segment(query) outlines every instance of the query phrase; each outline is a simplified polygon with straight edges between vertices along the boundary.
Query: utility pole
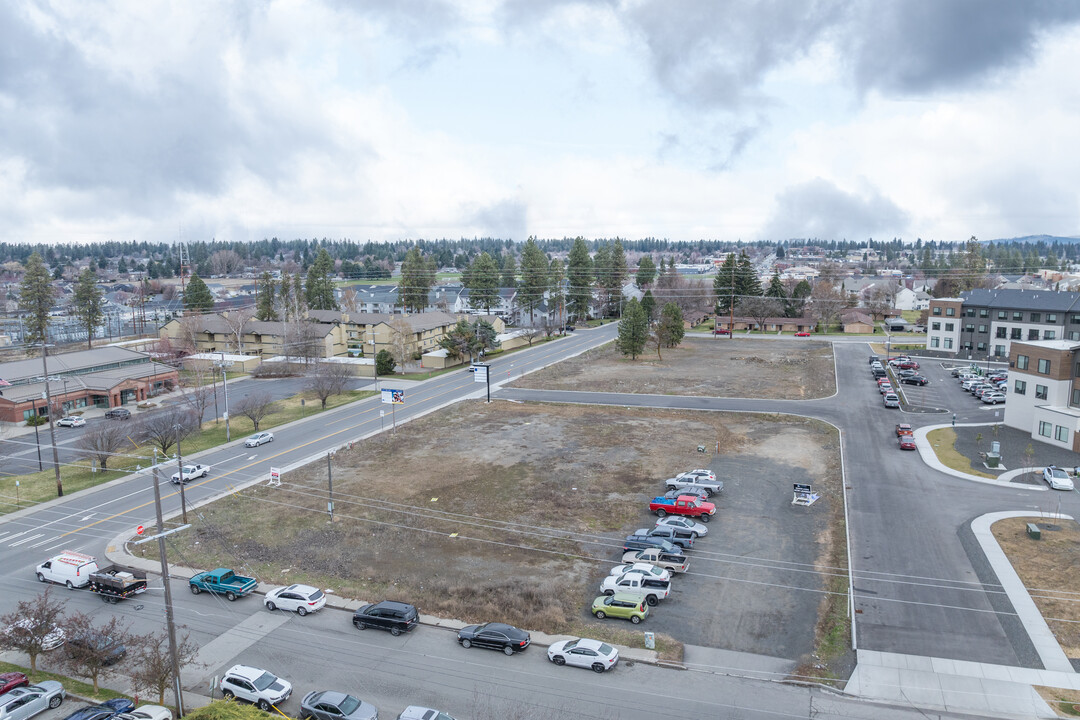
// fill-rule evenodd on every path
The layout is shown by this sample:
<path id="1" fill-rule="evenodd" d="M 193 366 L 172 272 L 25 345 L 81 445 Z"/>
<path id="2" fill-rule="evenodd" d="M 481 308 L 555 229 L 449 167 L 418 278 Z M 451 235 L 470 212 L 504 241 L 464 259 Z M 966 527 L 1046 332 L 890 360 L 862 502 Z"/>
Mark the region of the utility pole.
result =
<path id="1" fill-rule="evenodd" d="M 64 495 L 60 471 L 55 434 L 53 413 L 51 411 L 51 396 L 49 388 L 49 379 L 47 367 L 47 352 L 48 344 L 42 341 L 42 350 L 43 372 L 45 379 L 45 395 L 47 415 L 49 424 L 50 440 L 51 443 L 58 497 L 62 497 Z"/>
<path id="2" fill-rule="evenodd" d="M 224 405 L 225 408 L 224 417 L 226 425 L 226 442 L 231 442 L 229 418 L 227 386 L 227 371 L 225 365 L 224 353 L 220 351 L 221 359 L 221 368 L 223 377 Z"/>
<path id="3" fill-rule="evenodd" d="M 40 441 L 38 429 L 36 406 L 36 397 L 31 397 L 32 405 L 32 412 L 35 419 L 34 432 L 35 430 L 35 441 L 37 448 L 37 456 L 39 464 L 39 471 L 43 471 L 43 465 L 41 456 Z"/>
<path id="4" fill-rule="evenodd" d="M 178 657 L 169 572 L 166 553 L 159 481 L 159 470 L 157 460 L 157 452 L 155 447 L 154 452 L 153 483 L 157 525 L 159 555 L 163 582 L 166 613 L 166 619 L 173 676 L 173 688 L 178 718 L 182 717 L 184 712 L 179 661 Z"/>
<path id="5" fill-rule="evenodd" d="M 177 459 L 178 469 L 180 476 L 180 492 L 182 511 L 182 523 L 187 525 L 185 489 L 186 481 L 183 471 L 182 455 L 181 450 L 180 431 L 181 427 L 178 422 L 174 427 L 176 431 Z"/>
<path id="6" fill-rule="evenodd" d="M 735 272 L 737 260 L 732 252 L 733 263 L 732 267 L 731 290 L 729 305 L 729 338 L 733 339 L 734 335 L 734 326 L 733 322 L 734 314 L 735 278 Z"/>
<path id="7" fill-rule="evenodd" d="M 327 455 L 328 477 L 328 510 L 330 518 L 330 522 L 333 522 L 334 506 L 332 492 L 332 473 L 331 458 L 334 452 L 328 452 Z"/>

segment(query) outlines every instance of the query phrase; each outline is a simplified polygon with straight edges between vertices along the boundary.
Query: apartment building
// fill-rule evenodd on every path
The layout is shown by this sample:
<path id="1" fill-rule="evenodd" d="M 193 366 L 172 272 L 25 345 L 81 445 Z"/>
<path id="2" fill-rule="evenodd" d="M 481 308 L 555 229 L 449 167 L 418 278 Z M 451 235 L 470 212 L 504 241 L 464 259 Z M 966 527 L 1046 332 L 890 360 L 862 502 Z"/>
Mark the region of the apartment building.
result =
<path id="1" fill-rule="evenodd" d="M 1080 453 L 1080 341 L 1074 340 L 1013 341 L 1011 348 L 1008 400 L 1005 405 L 1004 421 L 1006 425 L 1029 433 L 1033 439 Z"/>
<path id="2" fill-rule="evenodd" d="M 996 290 L 979 289 L 961 293 L 959 297 L 934 299 L 930 301 L 927 344 L 928 349 L 948 351 L 966 357 L 1011 357 L 1011 344 L 1018 341 L 1031 342 L 1045 340 L 1080 340 L 1080 293 L 1037 290 L 1001 289 Z"/>

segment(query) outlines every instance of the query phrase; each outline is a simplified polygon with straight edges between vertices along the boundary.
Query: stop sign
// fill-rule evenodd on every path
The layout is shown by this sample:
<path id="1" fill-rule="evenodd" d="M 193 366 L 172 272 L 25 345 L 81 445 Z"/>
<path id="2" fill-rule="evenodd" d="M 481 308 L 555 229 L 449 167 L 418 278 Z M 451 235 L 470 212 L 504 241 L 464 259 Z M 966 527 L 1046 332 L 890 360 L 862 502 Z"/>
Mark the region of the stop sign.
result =
<path id="1" fill-rule="evenodd" d="M 137 535 L 142 535 L 144 532 L 144 526 L 141 525 L 137 527 L 135 531 Z"/>

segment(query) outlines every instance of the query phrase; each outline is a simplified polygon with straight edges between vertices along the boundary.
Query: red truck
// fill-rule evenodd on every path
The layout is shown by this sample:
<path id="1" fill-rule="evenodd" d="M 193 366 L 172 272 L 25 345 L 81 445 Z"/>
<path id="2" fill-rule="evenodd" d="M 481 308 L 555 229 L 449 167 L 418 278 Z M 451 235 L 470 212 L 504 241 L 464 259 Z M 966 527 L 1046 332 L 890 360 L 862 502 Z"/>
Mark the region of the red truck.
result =
<path id="1" fill-rule="evenodd" d="M 656 496 L 649 506 L 651 511 L 661 518 L 667 515 L 680 515 L 698 518 L 703 522 L 707 523 L 715 513 L 716 509 L 713 503 L 705 502 L 696 497 L 688 495 L 684 495 L 674 499 Z"/>

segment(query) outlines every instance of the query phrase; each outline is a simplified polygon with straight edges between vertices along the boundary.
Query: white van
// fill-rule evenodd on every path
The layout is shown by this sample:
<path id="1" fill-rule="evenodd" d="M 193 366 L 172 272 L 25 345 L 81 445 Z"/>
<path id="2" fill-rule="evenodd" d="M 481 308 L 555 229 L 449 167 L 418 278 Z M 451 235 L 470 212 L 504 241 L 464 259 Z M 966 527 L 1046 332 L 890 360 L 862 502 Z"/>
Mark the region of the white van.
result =
<path id="1" fill-rule="evenodd" d="M 65 550 L 60 554 L 51 558 L 36 568 L 36 574 L 39 581 L 65 584 L 68 588 L 85 587 L 90 583 L 90 574 L 98 571 L 98 565 L 94 557 L 77 552 Z"/>

